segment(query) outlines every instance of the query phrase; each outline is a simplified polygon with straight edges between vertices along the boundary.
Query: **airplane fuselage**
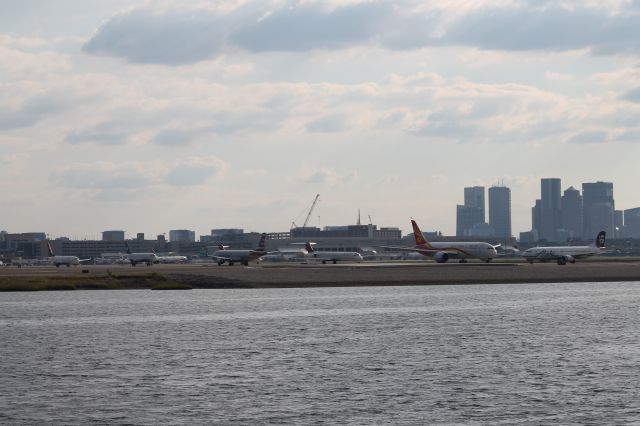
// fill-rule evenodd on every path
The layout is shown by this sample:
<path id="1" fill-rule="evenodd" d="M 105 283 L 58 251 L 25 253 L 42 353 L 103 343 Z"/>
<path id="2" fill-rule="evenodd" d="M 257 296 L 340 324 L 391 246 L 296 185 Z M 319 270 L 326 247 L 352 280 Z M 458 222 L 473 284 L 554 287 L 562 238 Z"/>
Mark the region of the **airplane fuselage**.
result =
<path id="1" fill-rule="evenodd" d="M 539 262 L 556 261 L 560 264 L 568 263 L 575 263 L 575 259 L 581 259 L 600 254 L 602 250 L 594 246 L 560 246 L 556 247 L 537 247 L 531 248 L 522 253 L 522 257 L 529 263 Z"/>
<path id="2" fill-rule="evenodd" d="M 57 267 L 64 266 L 62 265 L 69 267 L 72 265 L 80 265 L 80 259 L 76 256 L 53 256 L 49 258 L 50 262 Z"/>
<path id="3" fill-rule="evenodd" d="M 151 265 L 159 262 L 158 256 L 154 253 L 131 253 L 126 255 L 126 259 L 130 262 L 132 266 L 136 266 L 139 263 L 143 263 L 150 267 Z"/>
<path id="4" fill-rule="evenodd" d="M 336 263 L 339 261 L 358 262 L 362 262 L 363 258 L 361 254 L 356 252 L 342 252 L 320 251 L 314 251 L 307 254 L 306 257 L 320 260 L 324 263 L 329 262 Z"/>
<path id="5" fill-rule="evenodd" d="M 260 252 L 253 250 L 218 250 L 212 254 L 213 259 L 217 261 L 220 266 L 226 262 L 227 264 L 232 265 L 237 262 L 242 264 L 247 265 L 251 260 L 256 259 L 266 254 L 265 252 Z"/>
<path id="6" fill-rule="evenodd" d="M 434 242 L 427 245 L 416 245 L 415 251 L 429 257 L 433 257 L 439 263 L 445 263 L 450 257 L 458 259 L 463 262 L 467 259 L 474 258 L 488 262 L 497 256 L 497 252 L 494 246 L 488 243 L 482 242 L 457 242 L 453 243 L 445 242 Z"/>

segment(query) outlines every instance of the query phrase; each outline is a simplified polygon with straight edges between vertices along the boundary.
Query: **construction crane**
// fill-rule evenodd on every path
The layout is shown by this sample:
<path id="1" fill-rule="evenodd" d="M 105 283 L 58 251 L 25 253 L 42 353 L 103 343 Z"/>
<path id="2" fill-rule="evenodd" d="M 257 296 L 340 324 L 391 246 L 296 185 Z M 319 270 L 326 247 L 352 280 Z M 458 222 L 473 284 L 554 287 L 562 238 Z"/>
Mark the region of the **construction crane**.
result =
<path id="1" fill-rule="evenodd" d="M 306 217 L 302 227 L 306 227 L 309 221 L 313 211 L 319 199 L 320 195 L 321 194 L 317 194 L 314 199 L 309 209 Z M 297 226 L 294 220 L 292 223 L 292 228 L 298 227 Z"/>

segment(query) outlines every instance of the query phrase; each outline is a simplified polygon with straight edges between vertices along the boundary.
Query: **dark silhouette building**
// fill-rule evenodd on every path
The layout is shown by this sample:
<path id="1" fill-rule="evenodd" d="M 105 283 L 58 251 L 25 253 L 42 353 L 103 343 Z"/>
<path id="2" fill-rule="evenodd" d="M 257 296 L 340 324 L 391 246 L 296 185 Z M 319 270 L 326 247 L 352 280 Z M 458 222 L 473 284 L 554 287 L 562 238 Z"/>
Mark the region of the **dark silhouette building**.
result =
<path id="1" fill-rule="evenodd" d="M 475 187 L 468 187 L 464 188 L 464 205 L 457 205 L 456 214 L 456 237 L 464 237 L 474 235 L 478 229 L 481 229 L 485 222 L 485 202 L 484 187 L 477 186 Z"/>
<path id="2" fill-rule="evenodd" d="M 583 198 L 579 191 L 572 186 L 564 191 L 564 193 L 561 199 L 562 223 L 562 228 L 566 230 L 570 239 L 583 239 Z"/>
<path id="3" fill-rule="evenodd" d="M 539 232 L 541 239 L 545 239 L 551 241 L 558 241 L 558 231 L 561 227 L 561 180 L 558 178 L 543 178 L 541 181 L 540 227 Z"/>
<path id="4" fill-rule="evenodd" d="M 509 187 L 499 186 L 495 186 L 488 189 L 489 207 L 489 224 L 494 231 L 494 236 L 502 238 L 508 238 L 512 236 L 511 223 L 511 195 Z"/>
<path id="5" fill-rule="evenodd" d="M 614 218 L 615 205 L 613 195 L 613 183 L 600 181 L 593 183 L 582 183 L 583 207 L 584 238 L 589 239 L 596 236 L 599 231 L 603 230 L 613 237 L 615 233 Z"/>

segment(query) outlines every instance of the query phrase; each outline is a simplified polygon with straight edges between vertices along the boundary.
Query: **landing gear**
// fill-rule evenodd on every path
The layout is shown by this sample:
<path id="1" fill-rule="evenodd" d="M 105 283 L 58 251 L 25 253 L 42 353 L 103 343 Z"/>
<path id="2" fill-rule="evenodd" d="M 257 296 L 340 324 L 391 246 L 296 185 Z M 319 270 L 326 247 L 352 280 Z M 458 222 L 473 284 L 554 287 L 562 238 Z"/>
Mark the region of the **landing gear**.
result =
<path id="1" fill-rule="evenodd" d="M 560 265 L 566 265 L 566 260 L 562 258 L 560 258 L 557 260 L 557 264 Z"/>
<path id="2" fill-rule="evenodd" d="M 224 264 L 224 260 L 220 260 L 217 262 L 218 266 L 222 266 Z"/>
<path id="3" fill-rule="evenodd" d="M 467 263 L 467 260 L 463 258 L 464 259 L 460 259 L 459 262 L 460 263 Z"/>
<path id="4" fill-rule="evenodd" d="M 337 261 L 335 260 L 332 261 L 333 264 L 337 264 Z"/>
<path id="5" fill-rule="evenodd" d="M 60 266 L 60 264 L 55 264 L 56 268 L 59 268 Z"/>
<path id="6" fill-rule="evenodd" d="M 243 260 L 242 265 L 247 266 L 249 265 L 248 261 L 244 261 Z"/>
<path id="7" fill-rule="evenodd" d="M 326 264 L 326 260 L 322 260 L 322 263 L 323 265 Z"/>
<path id="8" fill-rule="evenodd" d="M 229 261 L 228 265 L 230 266 L 234 266 L 234 262 L 233 261 Z"/>
<path id="9" fill-rule="evenodd" d="M 69 268 L 70 266 L 70 264 L 67 264 L 66 267 Z"/>
<path id="10" fill-rule="evenodd" d="M 146 265 L 148 267 L 150 267 L 152 264 L 149 262 L 147 262 Z"/>
<path id="11" fill-rule="evenodd" d="M 490 263 L 492 259 L 490 258 L 485 261 L 486 263 Z"/>

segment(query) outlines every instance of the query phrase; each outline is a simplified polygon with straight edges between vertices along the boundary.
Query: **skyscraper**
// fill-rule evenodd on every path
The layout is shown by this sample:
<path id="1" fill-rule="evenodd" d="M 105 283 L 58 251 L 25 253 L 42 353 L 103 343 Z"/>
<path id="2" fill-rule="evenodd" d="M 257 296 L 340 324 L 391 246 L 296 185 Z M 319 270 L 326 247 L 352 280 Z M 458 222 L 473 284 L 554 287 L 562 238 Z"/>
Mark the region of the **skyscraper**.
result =
<path id="1" fill-rule="evenodd" d="M 511 214 L 510 191 L 509 187 L 501 187 L 495 186 L 488 189 L 489 207 L 489 224 L 493 229 L 496 237 L 503 238 L 507 238 L 511 237 Z"/>
<path id="2" fill-rule="evenodd" d="M 596 236 L 599 231 L 603 230 L 613 237 L 615 233 L 614 230 L 614 215 L 615 205 L 613 195 L 613 184 L 609 182 L 598 182 L 592 183 L 582 183 L 584 237 L 588 239 Z"/>
<path id="3" fill-rule="evenodd" d="M 464 205 L 458 205 L 456 212 L 457 217 L 456 226 L 456 237 L 464 237 L 473 235 L 474 233 L 473 229 L 477 228 L 485 223 L 485 204 L 484 187 L 477 187 L 468 187 L 464 188 Z"/>
<path id="4" fill-rule="evenodd" d="M 464 187 L 464 206 L 479 209 L 480 213 L 480 219 L 478 223 L 484 223 L 486 219 L 485 218 L 485 188 L 481 186 L 476 186 L 472 187 Z"/>
<path id="5" fill-rule="evenodd" d="M 558 230 L 561 226 L 561 180 L 558 178 L 543 178 L 541 181 L 541 221 L 540 238 L 552 241 L 558 240 Z"/>
<path id="6" fill-rule="evenodd" d="M 531 211 L 532 217 L 532 231 L 534 231 L 538 234 L 538 236 L 541 231 L 541 200 L 537 199 L 534 206 Z"/>
<path id="7" fill-rule="evenodd" d="M 562 221 L 562 226 L 569 234 L 569 238 L 576 239 L 581 239 L 583 236 L 583 199 L 579 191 L 572 186 L 564 191 L 564 194 L 561 199 Z"/>
<path id="8" fill-rule="evenodd" d="M 624 236 L 631 238 L 640 238 L 640 208 L 635 208 L 624 210 Z"/>

